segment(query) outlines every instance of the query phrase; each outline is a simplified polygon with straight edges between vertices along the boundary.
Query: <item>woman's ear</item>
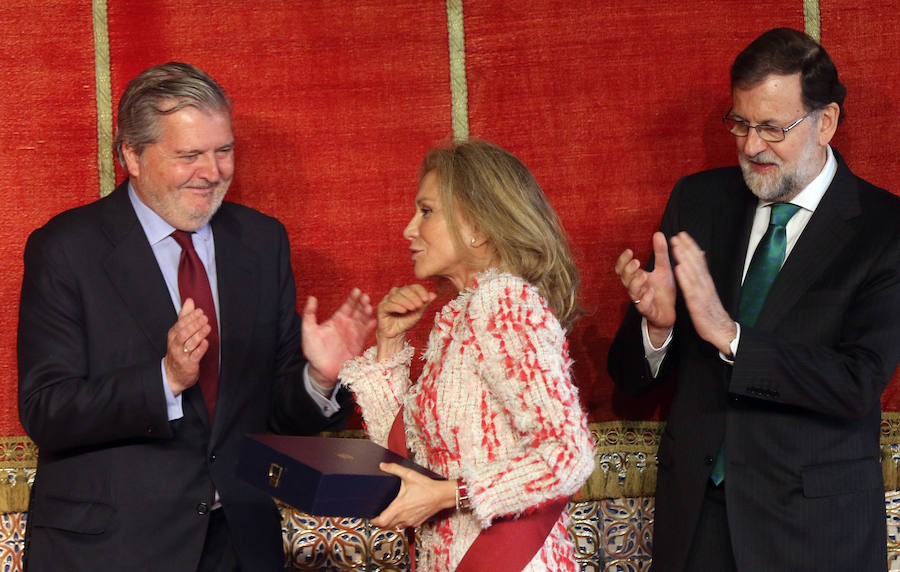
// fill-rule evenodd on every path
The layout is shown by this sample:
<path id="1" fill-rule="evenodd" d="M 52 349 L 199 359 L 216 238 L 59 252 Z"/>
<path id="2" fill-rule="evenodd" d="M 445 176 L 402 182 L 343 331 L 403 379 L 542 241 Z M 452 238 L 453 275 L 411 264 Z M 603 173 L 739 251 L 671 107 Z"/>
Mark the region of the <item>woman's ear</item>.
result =
<path id="1" fill-rule="evenodd" d="M 487 237 L 483 233 L 476 231 L 471 231 L 467 233 L 469 237 L 467 240 L 467 246 L 471 248 L 479 248 L 483 246 L 487 243 Z"/>

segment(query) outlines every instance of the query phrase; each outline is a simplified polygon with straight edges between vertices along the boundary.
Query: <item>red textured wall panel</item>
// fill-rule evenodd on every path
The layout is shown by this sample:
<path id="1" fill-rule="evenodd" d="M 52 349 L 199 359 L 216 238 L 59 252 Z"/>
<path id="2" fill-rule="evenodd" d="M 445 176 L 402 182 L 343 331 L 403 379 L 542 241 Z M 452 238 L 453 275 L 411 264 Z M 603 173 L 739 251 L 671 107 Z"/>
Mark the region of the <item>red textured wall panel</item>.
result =
<path id="1" fill-rule="evenodd" d="M 320 317 L 330 313 L 354 285 L 368 291 L 377 303 L 390 287 L 414 280 L 401 232 L 411 215 L 419 164 L 428 147 L 452 134 L 447 9 L 444 0 L 354 0 L 350 1 L 274 0 L 249 4 L 227 0 L 135 0 L 107 2 L 112 98 L 116 103 L 129 79 L 148 66 L 171 60 L 187 61 L 207 70 L 233 98 L 238 165 L 229 198 L 279 217 L 289 230 L 301 305 L 307 294 L 321 298 Z M 605 372 L 605 353 L 627 303 L 612 269 L 616 255 L 630 246 L 645 260 L 669 190 L 682 174 L 735 162 L 733 143 L 718 121 L 729 105 L 728 68 L 736 53 L 763 30 L 775 26 L 804 27 L 803 1 L 762 0 L 752 3 L 700 1 L 587 3 L 534 0 L 527 2 L 463 1 L 469 132 L 509 148 L 532 168 L 569 230 L 582 275 L 584 316 L 571 337 L 576 376 L 592 420 L 665 418 L 666 393 L 638 401 L 616 394 Z M 15 407 L 15 325 L 25 236 L 58 211 L 95 200 L 99 193 L 92 16 L 89 2 L 81 0 L 6 0 L 0 7 L 0 51 L 5 71 L 0 77 L 0 193 L 5 205 L 0 218 L 0 436 L 21 434 Z M 849 88 L 845 120 L 834 143 L 857 173 L 898 193 L 900 173 L 892 127 L 900 99 L 900 68 L 893 61 L 900 45 L 900 14 L 888 0 L 877 0 L 861 6 L 842 0 L 821 3 L 821 36 Z M 884 396 L 885 409 L 900 410 L 896 382 Z M 418 325 L 413 337 L 421 348 L 431 317 Z"/>
<path id="2" fill-rule="evenodd" d="M 4 0 L 0 5 L 0 59 L 3 71 L 0 77 L 0 193 L 3 207 L 0 211 L 0 435 L 22 435 L 16 404 L 16 375 L 15 336 L 25 239 L 30 232 L 61 210 L 82 204 L 96 198 L 98 193 L 96 116 L 93 42 L 90 2 L 37 2 L 30 0 Z"/>

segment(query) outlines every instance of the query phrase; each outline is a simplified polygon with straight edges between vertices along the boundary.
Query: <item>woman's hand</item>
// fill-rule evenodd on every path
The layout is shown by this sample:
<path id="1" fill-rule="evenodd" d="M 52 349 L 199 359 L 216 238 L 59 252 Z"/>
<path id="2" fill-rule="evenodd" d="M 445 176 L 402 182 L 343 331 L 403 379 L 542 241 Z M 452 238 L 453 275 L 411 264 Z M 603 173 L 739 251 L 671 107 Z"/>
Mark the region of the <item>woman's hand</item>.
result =
<path id="1" fill-rule="evenodd" d="M 413 327 L 422 316 L 428 304 L 436 298 L 437 294 L 427 291 L 421 284 L 413 284 L 397 288 L 392 288 L 377 307 L 377 325 L 376 336 L 378 349 L 377 359 L 387 359 L 402 350 L 406 331 Z"/>
<path id="2" fill-rule="evenodd" d="M 397 496 L 379 516 L 371 520 L 372 524 L 385 529 L 415 527 L 420 525 L 437 512 L 456 506 L 456 481 L 442 481 L 429 478 L 411 469 L 392 463 L 380 463 L 380 470 L 401 478 L 401 487 Z"/>

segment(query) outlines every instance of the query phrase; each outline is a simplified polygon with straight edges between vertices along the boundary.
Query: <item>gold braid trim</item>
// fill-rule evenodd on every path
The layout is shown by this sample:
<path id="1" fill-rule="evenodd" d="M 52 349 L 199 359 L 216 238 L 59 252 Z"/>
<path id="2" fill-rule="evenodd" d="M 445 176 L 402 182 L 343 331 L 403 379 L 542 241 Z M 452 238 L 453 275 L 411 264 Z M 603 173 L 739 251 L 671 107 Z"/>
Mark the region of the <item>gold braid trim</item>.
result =
<path id="1" fill-rule="evenodd" d="M 573 500 L 581 501 L 653 495 L 656 485 L 656 453 L 664 426 L 664 422 L 646 421 L 630 421 L 624 420 L 588 424 L 596 446 L 595 455 L 595 470 Z"/>
<path id="2" fill-rule="evenodd" d="M 29 468 L 34 469 L 37 465 L 37 449 L 35 444 L 26 436 L 4 436 L 0 438 L 0 469 L 22 469 Z"/>
<path id="3" fill-rule="evenodd" d="M 882 466 L 886 491 L 900 490 L 900 412 L 882 412 L 881 431 L 880 438 Z"/>
<path id="4" fill-rule="evenodd" d="M 463 17 L 463 0 L 446 0 L 448 23 L 448 34 L 450 73 L 453 137 L 455 141 L 466 141 L 469 137 L 469 132 L 467 102 L 467 92 L 465 50 L 465 41 Z"/>
<path id="5" fill-rule="evenodd" d="M 0 513 L 27 511 L 30 489 L 30 485 L 33 479 L 37 462 L 37 448 L 31 440 L 23 436 L 12 436 L 8 437 L 0 437 Z"/>
<path id="6" fill-rule="evenodd" d="M 803 0 L 804 16 L 804 21 L 805 33 L 816 42 L 820 42 L 821 28 L 819 0 Z"/>
<path id="7" fill-rule="evenodd" d="M 95 66 L 95 85 L 97 108 L 98 160 L 100 196 L 106 196 L 115 189 L 115 172 L 113 154 L 113 139 L 110 64 L 110 56 L 106 0 L 92 0 Z"/>
<path id="8" fill-rule="evenodd" d="M 656 486 L 656 453 L 664 427 L 664 422 L 627 420 L 588 424 L 596 447 L 595 457 L 596 469 L 574 500 L 580 502 L 613 498 L 653 496 Z M 37 449 L 32 441 L 26 437 L 0 437 L 0 513 L 23 511 L 27 509 L 28 485 L 32 482 L 37 462 Z M 886 491 L 900 490 L 900 412 L 883 412 L 880 439 L 883 471 Z M 356 429 L 322 435 L 335 437 L 364 438 L 364 431 Z"/>

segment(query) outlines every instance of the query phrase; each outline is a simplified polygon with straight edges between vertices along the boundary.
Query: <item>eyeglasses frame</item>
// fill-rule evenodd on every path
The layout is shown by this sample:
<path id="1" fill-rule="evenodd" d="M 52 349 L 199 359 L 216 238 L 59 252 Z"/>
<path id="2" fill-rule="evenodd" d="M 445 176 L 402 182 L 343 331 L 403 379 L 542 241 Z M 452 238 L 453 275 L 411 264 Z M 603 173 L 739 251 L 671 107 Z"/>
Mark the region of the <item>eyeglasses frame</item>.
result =
<path id="1" fill-rule="evenodd" d="M 784 127 L 768 124 L 760 124 L 752 125 L 744 119 L 739 120 L 729 117 L 733 110 L 733 106 L 722 118 L 723 123 L 730 120 L 736 123 L 745 124 L 748 128 L 747 134 L 743 135 L 739 135 L 735 134 L 729 130 L 729 132 L 736 137 L 748 137 L 750 129 L 756 130 L 757 134 L 763 141 L 772 142 L 772 143 L 784 141 L 788 132 L 798 125 L 818 109 L 811 110 L 788 126 Z M 782 139 L 774 140 L 765 139 L 761 134 L 760 127 L 779 129 L 782 131 Z"/>

